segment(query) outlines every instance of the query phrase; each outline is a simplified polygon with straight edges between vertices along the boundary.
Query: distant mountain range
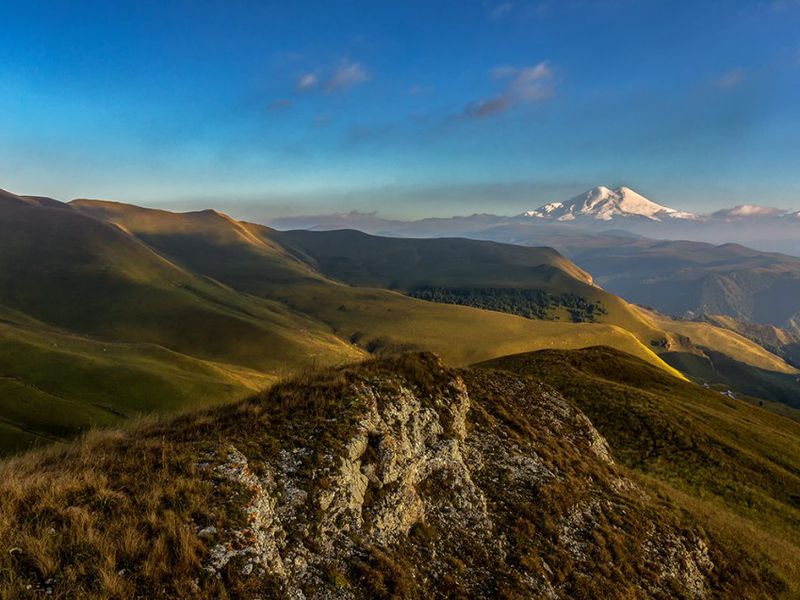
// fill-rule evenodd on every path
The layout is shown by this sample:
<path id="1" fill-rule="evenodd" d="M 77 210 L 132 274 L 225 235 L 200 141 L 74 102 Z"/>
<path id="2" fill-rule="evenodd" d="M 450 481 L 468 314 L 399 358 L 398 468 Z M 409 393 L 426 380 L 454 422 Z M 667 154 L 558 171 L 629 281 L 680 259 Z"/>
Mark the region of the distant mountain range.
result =
<path id="1" fill-rule="evenodd" d="M 750 324 L 781 328 L 781 339 L 794 340 L 778 352 L 797 363 L 800 359 L 795 338 L 800 334 L 800 258 L 790 255 L 793 250 L 800 257 L 800 218 L 796 212 L 747 204 L 704 216 L 660 205 L 624 186 L 614 190 L 600 186 L 564 202 L 555 202 L 513 217 L 482 214 L 465 217 L 432 218 L 406 222 L 381 219 L 377 215 L 357 213 L 275 220 L 273 224 L 279 227 L 299 227 L 318 230 L 352 228 L 383 235 L 410 237 L 460 236 L 528 246 L 551 246 L 591 274 L 598 284 L 626 299 L 681 318 L 730 317 L 739 323 L 735 331 L 756 331 Z M 757 239 L 760 250 L 731 242 Z M 785 247 L 789 254 L 764 251 L 771 246 Z"/>
<path id="2" fill-rule="evenodd" d="M 483 214 L 445 218 L 431 218 L 409 221 L 386 219 L 374 213 L 351 212 L 309 216 L 285 217 L 271 220 L 268 224 L 279 229 L 310 229 L 314 230 L 353 229 L 375 234 L 414 237 L 462 236 L 516 243 L 543 232 L 542 227 L 569 227 L 564 232 L 574 233 L 578 230 L 634 234 L 660 239 L 700 241 L 719 244 L 733 242 L 768 251 L 800 255 L 800 212 L 750 204 L 742 205 L 705 215 L 676 209 L 658 203 L 627 187 L 612 188 L 598 186 L 566 201 L 555 201 L 514 216 Z M 514 229 L 518 239 L 508 239 L 507 234 Z"/>

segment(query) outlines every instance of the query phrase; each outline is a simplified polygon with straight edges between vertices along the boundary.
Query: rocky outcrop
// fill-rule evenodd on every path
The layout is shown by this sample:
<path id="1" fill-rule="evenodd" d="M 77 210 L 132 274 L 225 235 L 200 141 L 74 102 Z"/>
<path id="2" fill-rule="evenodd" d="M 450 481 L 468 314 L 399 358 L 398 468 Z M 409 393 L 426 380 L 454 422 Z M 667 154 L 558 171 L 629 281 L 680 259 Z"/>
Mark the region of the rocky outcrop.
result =
<path id="1" fill-rule="evenodd" d="M 533 381 L 495 372 L 455 372 L 444 368 L 433 356 L 425 355 L 380 362 L 318 380 L 275 390 L 253 416 L 274 428 L 267 445 L 232 443 L 204 457 L 199 473 L 225 494 L 215 495 L 221 513 L 237 505 L 239 517 L 209 534 L 206 568 L 212 577 L 251 579 L 263 595 L 296 598 L 441 597 L 625 597 L 705 597 L 709 592 L 708 575 L 713 569 L 705 541 L 695 533 L 684 531 L 654 507 L 647 495 L 616 471 L 607 443 L 583 414 L 552 390 Z M 270 403 L 291 408 L 281 416 L 270 415 Z"/>

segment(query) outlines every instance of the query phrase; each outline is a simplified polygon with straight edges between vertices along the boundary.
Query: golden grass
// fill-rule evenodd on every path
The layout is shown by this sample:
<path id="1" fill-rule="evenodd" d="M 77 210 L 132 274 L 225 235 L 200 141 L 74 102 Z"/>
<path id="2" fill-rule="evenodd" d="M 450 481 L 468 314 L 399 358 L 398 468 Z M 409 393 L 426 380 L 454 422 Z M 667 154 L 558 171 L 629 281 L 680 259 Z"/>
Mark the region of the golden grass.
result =
<path id="1" fill-rule="evenodd" d="M 745 364 L 770 371 L 789 374 L 800 374 L 800 370 L 796 369 L 777 356 L 768 351 L 754 342 L 735 332 L 715 326 L 709 323 L 676 320 L 640 308 L 638 309 L 650 315 L 657 326 L 671 333 L 675 333 L 689 337 L 694 344 L 715 350 Z"/>

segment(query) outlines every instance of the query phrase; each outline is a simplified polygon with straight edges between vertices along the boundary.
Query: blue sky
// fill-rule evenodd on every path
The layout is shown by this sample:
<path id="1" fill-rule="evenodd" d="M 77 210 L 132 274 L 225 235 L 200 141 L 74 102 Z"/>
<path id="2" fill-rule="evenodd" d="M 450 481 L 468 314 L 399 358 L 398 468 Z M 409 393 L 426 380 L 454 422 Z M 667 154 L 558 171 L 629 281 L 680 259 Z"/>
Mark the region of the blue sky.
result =
<path id="1" fill-rule="evenodd" d="M 61 198 L 102 197 L 143 204 L 187 208 L 214 206 L 235 214 L 271 216 L 356 209 L 403 217 L 481 212 L 512 213 L 570 196 L 596 184 L 628 185 L 663 203 L 700 212 L 747 202 L 800 209 L 800 1 L 510 0 L 255 2 L 13 2 L 0 0 L 0 186 L 11 191 Z"/>

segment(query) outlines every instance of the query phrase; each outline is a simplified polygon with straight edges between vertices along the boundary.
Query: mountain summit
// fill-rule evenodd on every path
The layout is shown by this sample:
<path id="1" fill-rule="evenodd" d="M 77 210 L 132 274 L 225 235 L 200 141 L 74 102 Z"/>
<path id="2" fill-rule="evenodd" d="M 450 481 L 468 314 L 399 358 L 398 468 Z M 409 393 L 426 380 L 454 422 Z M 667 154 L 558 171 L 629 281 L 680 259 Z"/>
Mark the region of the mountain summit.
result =
<path id="1" fill-rule="evenodd" d="M 604 186 L 598 186 L 565 202 L 556 202 L 547 204 L 536 210 L 528 211 L 522 216 L 562 221 L 570 221 L 578 219 L 593 219 L 608 221 L 621 217 L 627 218 L 631 217 L 644 218 L 654 221 L 660 221 L 665 218 L 676 219 L 694 219 L 698 217 L 693 213 L 679 211 L 656 203 L 639 194 L 631 189 L 623 186 L 613 190 Z"/>

